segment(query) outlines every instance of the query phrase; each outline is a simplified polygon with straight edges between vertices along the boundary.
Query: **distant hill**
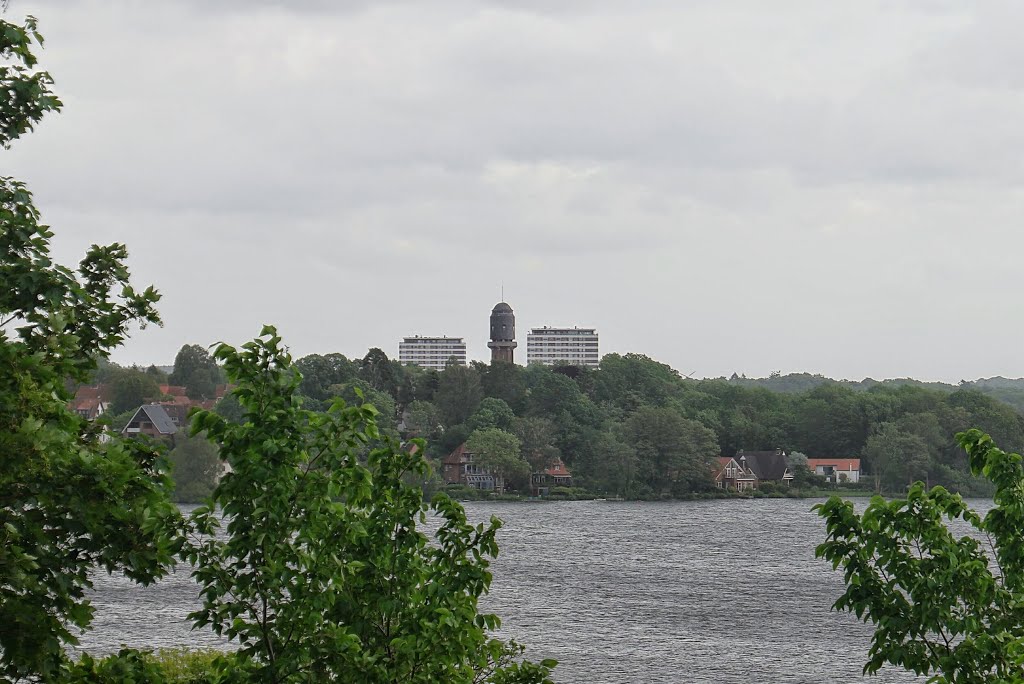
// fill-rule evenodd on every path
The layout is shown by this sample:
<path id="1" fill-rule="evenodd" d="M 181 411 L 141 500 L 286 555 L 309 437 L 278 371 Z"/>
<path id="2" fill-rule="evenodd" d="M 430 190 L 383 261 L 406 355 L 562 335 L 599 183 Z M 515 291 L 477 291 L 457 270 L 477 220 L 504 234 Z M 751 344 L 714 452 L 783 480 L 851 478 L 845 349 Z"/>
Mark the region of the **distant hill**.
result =
<path id="1" fill-rule="evenodd" d="M 1005 403 L 1024 414 L 1024 378 L 1006 378 L 999 376 L 968 381 L 963 381 L 957 385 L 939 382 L 928 382 L 907 378 L 886 379 L 881 381 L 869 378 L 858 381 L 832 379 L 819 374 L 798 373 L 783 375 L 776 375 L 766 378 L 749 378 L 735 374 L 729 378 L 719 378 L 729 383 L 747 387 L 762 387 L 779 393 L 797 393 L 807 391 L 825 384 L 836 384 L 845 386 L 855 390 L 866 390 L 878 385 L 898 386 L 911 385 L 949 392 L 965 389 L 973 389 Z"/>

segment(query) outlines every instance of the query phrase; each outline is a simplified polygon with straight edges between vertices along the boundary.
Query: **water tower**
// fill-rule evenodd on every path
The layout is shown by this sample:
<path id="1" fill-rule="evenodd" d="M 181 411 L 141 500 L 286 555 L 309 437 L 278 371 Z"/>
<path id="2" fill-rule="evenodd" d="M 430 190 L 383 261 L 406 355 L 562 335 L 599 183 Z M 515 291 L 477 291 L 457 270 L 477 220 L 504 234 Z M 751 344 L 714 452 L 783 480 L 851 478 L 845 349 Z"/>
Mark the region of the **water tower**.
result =
<path id="1" fill-rule="evenodd" d="M 515 338 L 515 318 L 512 308 L 506 302 L 501 302 L 494 306 L 490 316 L 490 340 L 487 345 L 492 351 L 491 363 L 500 362 L 514 363 L 514 350 L 517 345 Z"/>

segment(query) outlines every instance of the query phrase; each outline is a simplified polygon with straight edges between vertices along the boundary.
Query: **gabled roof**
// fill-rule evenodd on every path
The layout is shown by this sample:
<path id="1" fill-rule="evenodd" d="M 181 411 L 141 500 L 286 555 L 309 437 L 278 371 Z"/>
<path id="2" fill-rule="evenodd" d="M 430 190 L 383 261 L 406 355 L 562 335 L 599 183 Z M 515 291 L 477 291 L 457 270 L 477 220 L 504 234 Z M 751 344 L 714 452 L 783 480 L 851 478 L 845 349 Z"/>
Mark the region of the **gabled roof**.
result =
<path id="1" fill-rule="evenodd" d="M 139 414 L 143 413 L 161 435 L 168 435 L 175 434 L 178 430 L 174 423 L 164 408 L 165 407 L 155 404 L 148 404 L 140 407 L 136 412 L 128 423 L 129 425 L 139 418 Z"/>
<path id="2" fill-rule="evenodd" d="M 819 466 L 831 466 L 838 471 L 860 471 L 860 458 L 807 458 L 807 467 L 812 470 Z"/>
<path id="3" fill-rule="evenodd" d="M 550 466 L 541 471 L 545 475 L 555 477 L 571 477 L 570 471 L 560 459 L 556 459 L 554 463 Z"/>
<path id="4" fill-rule="evenodd" d="M 448 465 L 458 465 L 464 462 L 463 456 L 471 457 L 473 454 L 466 449 L 466 444 L 462 443 L 443 460 L 443 464 Z"/>
<path id="5" fill-rule="evenodd" d="M 167 402 L 162 402 L 158 405 L 165 410 L 168 416 L 175 425 L 180 427 L 188 425 L 188 415 L 190 411 L 190 407 L 184 404 Z"/>
<path id="6" fill-rule="evenodd" d="M 737 453 L 735 459 L 739 464 L 743 465 L 745 460 L 746 467 L 754 473 L 759 480 L 783 480 L 786 476 L 793 477 L 787 470 L 788 466 L 784 452 L 777 450 L 773 451 L 745 452 L 741 451 Z"/>

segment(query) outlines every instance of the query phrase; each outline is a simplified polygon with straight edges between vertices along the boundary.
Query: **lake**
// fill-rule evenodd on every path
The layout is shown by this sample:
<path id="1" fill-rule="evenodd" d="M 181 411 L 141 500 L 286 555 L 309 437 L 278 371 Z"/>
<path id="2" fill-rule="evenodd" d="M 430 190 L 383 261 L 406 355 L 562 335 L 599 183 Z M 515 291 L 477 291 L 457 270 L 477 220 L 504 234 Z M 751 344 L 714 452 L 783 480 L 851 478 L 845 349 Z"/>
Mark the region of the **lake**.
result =
<path id="1" fill-rule="evenodd" d="M 810 510 L 815 500 L 761 499 L 652 503 L 639 502 L 465 503 L 468 515 L 476 523 L 497 515 L 505 524 L 498 537 L 502 552 L 493 565 L 494 581 L 482 608 L 503 618 L 502 634 L 526 644 L 531 659 L 557 658 L 556 681 L 565 684 L 788 682 L 912 682 L 920 680 L 893 668 L 869 680 L 861 676 L 871 630 L 850 615 L 831 612 L 829 608 L 843 590 L 841 575 L 814 557 L 814 547 L 824 539 L 824 523 Z M 151 588 L 140 588 L 117 577 L 97 576 L 93 602 L 98 611 L 93 630 L 82 638 L 82 647 L 95 652 L 114 650 L 121 644 L 140 647 L 217 645 L 217 639 L 205 632 L 191 632 L 184 616 L 197 605 L 197 590 L 184 566 L 166 580 Z"/>

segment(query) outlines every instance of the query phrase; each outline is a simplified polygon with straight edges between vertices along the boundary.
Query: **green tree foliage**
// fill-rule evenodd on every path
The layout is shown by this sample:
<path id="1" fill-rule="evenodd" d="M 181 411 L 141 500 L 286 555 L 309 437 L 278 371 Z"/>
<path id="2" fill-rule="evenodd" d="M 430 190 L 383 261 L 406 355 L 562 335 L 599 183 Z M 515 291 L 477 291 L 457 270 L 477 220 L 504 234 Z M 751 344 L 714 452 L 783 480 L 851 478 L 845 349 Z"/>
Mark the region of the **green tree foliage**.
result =
<path id="1" fill-rule="evenodd" d="M 453 426 L 464 422 L 474 413 L 482 398 L 482 390 L 478 371 L 470 367 L 454 365 L 448 367 L 438 375 L 438 386 L 435 396 L 434 402 L 441 412 L 447 426 Z"/>
<path id="2" fill-rule="evenodd" d="M 860 516 L 851 503 L 834 498 L 814 508 L 826 521 L 828 540 L 817 548 L 817 555 L 844 571 L 846 590 L 836 602 L 835 609 L 849 611 L 876 626 L 864 671 L 872 674 L 888 663 L 928 677 L 936 683 L 1024 682 L 1024 537 L 1024 468 L 1020 454 L 1000 451 L 989 436 L 975 429 L 958 435 L 973 474 L 990 479 L 995 486 L 994 507 L 983 517 L 967 507 L 962 498 L 939 486 L 927 491 L 920 482 L 911 487 L 905 499 L 889 501 L 877 496 Z M 960 520 L 974 531 L 968 537 L 952 533 L 944 520 Z M 994 559 L 985 551 L 991 545 Z"/>
<path id="3" fill-rule="evenodd" d="M 484 428 L 473 432 L 466 441 L 466 449 L 474 454 L 474 461 L 505 481 L 507 487 L 510 483 L 518 488 L 525 485 L 531 471 L 529 464 L 520 455 L 521 445 L 516 435 L 497 428 Z"/>
<path id="4" fill-rule="evenodd" d="M 478 612 L 478 601 L 492 581 L 487 559 L 498 553 L 495 538 L 500 522 L 470 526 L 460 505 L 442 495 L 425 504 L 420 489 L 405 482 L 426 477 L 429 469 L 419 450 L 405 449 L 378 433 L 373 406 L 347 406 L 339 400 L 325 414 L 303 410 L 296 392 L 300 381 L 273 328 L 265 328 L 260 339 L 237 349 L 221 344 L 214 355 L 222 361 L 245 413 L 244 425 L 232 424 L 212 412 L 200 411 L 193 418 L 193 431 L 206 431 L 231 469 L 212 494 L 223 515 L 202 507 L 191 514 L 189 525 L 201 541 L 189 544 L 182 554 L 196 566 L 195 575 L 202 588 L 203 606 L 192 616 L 196 624 L 237 640 L 241 648 L 216 664 L 224 675 L 269 683 L 321 681 L 360 684 L 392 682 L 546 682 L 553 662 L 518 664 L 511 660 L 520 651 L 488 635 L 499 623 L 497 617 Z M 441 518 L 432 541 L 417 527 L 427 513 Z M 359 458 L 364 446 L 373 446 L 364 465 Z"/>
<path id="5" fill-rule="evenodd" d="M 625 406 L 633 397 L 639 397 L 641 401 L 658 406 L 664 405 L 673 396 L 677 393 L 680 381 L 679 373 L 667 365 L 655 361 L 641 354 L 608 354 L 603 357 L 600 364 L 600 371 L 594 380 L 596 399 Z"/>
<path id="6" fill-rule="evenodd" d="M 168 480 L 158 467 L 158 454 L 141 442 L 100 441 L 100 430 L 65 408 L 70 397 L 65 381 L 86 382 L 96 369 L 96 359 L 105 357 L 125 339 L 129 325 L 159 322 L 154 306 L 159 295 L 151 288 L 139 293 L 130 285 L 124 245 L 91 248 L 75 272 L 50 260 L 51 231 L 43 224 L 26 185 L 5 176 L 0 179 L 0 626 L 0 680 L 53 680 L 68 664 L 64 645 L 76 643 L 76 633 L 90 625 L 93 610 L 85 596 L 94 570 L 120 571 L 133 580 L 147 584 L 165 573 L 174 551 L 169 532 L 178 516 L 167 495 Z M 5 148 L 39 121 L 44 113 L 60 108 L 46 73 L 34 70 L 33 44 L 42 44 L 33 18 L 19 26 L 0 19 L 0 144 Z"/>
<path id="7" fill-rule="evenodd" d="M 188 503 L 198 503 L 207 499 L 212 493 L 217 483 L 220 467 L 220 462 L 216 446 L 201 435 L 194 436 L 176 435 L 174 448 L 167 454 L 171 467 L 170 475 L 174 484 L 174 499 L 179 502 Z"/>
<path id="8" fill-rule="evenodd" d="M 674 489 L 684 491 L 690 488 L 704 489 L 708 487 L 711 473 L 710 461 L 719 454 L 717 441 L 713 432 L 699 423 L 685 418 L 672 409 L 665 408 L 643 407 L 631 416 L 624 425 L 628 442 L 636 446 L 638 473 L 655 494 L 668 493 Z"/>
<path id="9" fill-rule="evenodd" d="M 111 401 L 110 412 L 117 414 L 127 411 L 132 411 L 146 403 L 157 400 L 161 397 L 159 385 L 153 376 L 137 368 L 118 368 L 110 380 L 111 390 Z"/>
<path id="10" fill-rule="evenodd" d="M 520 366 L 505 362 L 496 362 L 482 368 L 481 378 L 482 388 L 484 396 L 502 400 L 518 414 L 523 411 L 527 390 L 523 370 Z"/>
<path id="11" fill-rule="evenodd" d="M 512 426 L 512 431 L 520 441 L 522 458 L 528 462 L 533 470 L 540 471 L 552 464 L 555 460 L 561 456 L 559 449 L 554 446 L 557 436 L 557 427 L 554 422 L 546 418 L 531 416 L 514 419 Z"/>
<path id="12" fill-rule="evenodd" d="M 408 432 L 414 436 L 425 438 L 429 441 L 437 437 L 442 427 L 442 418 L 440 412 L 434 404 L 428 401 L 417 400 L 410 403 L 407 408 L 407 412 L 405 421 Z"/>
<path id="13" fill-rule="evenodd" d="M 470 430 L 477 430 L 487 428 L 497 428 L 507 431 L 511 431 L 515 415 L 512 410 L 503 400 L 486 396 L 479 404 L 475 412 L 467 419 L 466 424 Z"/>
<path id="14" fill-rule="evenodd" d="M 609 493 L 619 496 L 636 496 L 644 493 L 637 485 L 637 449 L 614 430 L 610 429 L 598 433 L 590 449 L 575 456 L 573 473 L 574 484 L 599 493 Z"/>
<path id="15" fill-rule="evenodd" d="M 222 383 L 223 378 L 221 370 L 205 348 L 198 345 L 182 345 L 175 359 L 173 373 L 168 377 L 169 384 L 185 387 L 187 396 L 193 399 L 210 399 L 214 398 L 217 385 Z"/>
<path id="16" fill-rule="evenodd" d="M 874 475 L 876 490 L 880 491 L 882 487 L 889 491 L 901 491 L 917 480 L 926 478 L 928 467 L 928 448 L 925 442 L 917 435 L 901 430 L 897 423 L 891 422 L 880 425 L 876 433 L 869 438 L 864 450 L 865 461 L 869 464 Z"/>
<path id="17" fill-rule="evenodd" d="M 216 413 L 230 422 L 242 424 L 244 415 L 241 405 L 233 392 L 228 392 L 225 396 L 218 400 L 213 409 Z"/>
<path id="18" fill-rule="evenodd" d="M 397 370 L 384 351 L 378 348 L 371 348 L 360 363 L 359 378 L 375 390 L 389 394 L 393 398 L 397 397 L 400 384 L 400 379 L 401 366 Z"/>
<path id="19" fill-rule="evenodd" d="M 372 388 L 365 382 L 359 379 L 355 379 L 342 385 L 331 386 L 328 390 L 328 397 L 333 398 L 341 398 L 347 403 L 352 405 L 366 403 L 372 404 L 377 410 L 376 424 L 379 429 L 386 429 L 390 434 L 395 433 L 397 428 L 396 405 L 393 397 L 385 392 Z"/>
<path id="20" fill-rule="evenodd" d="M 356 374 L 356 366 L 342 354 L 332 353 L 324 355 L 314 354 L 300 358 L 295 362 L 295 366 L 302 375 L 302 381 L 300 385 L 299 392 L 303 395 L 319 401 L 327 400 L 330 396 L 329 388 L 333 385 L 342 385 L 354 379 Z"/>

